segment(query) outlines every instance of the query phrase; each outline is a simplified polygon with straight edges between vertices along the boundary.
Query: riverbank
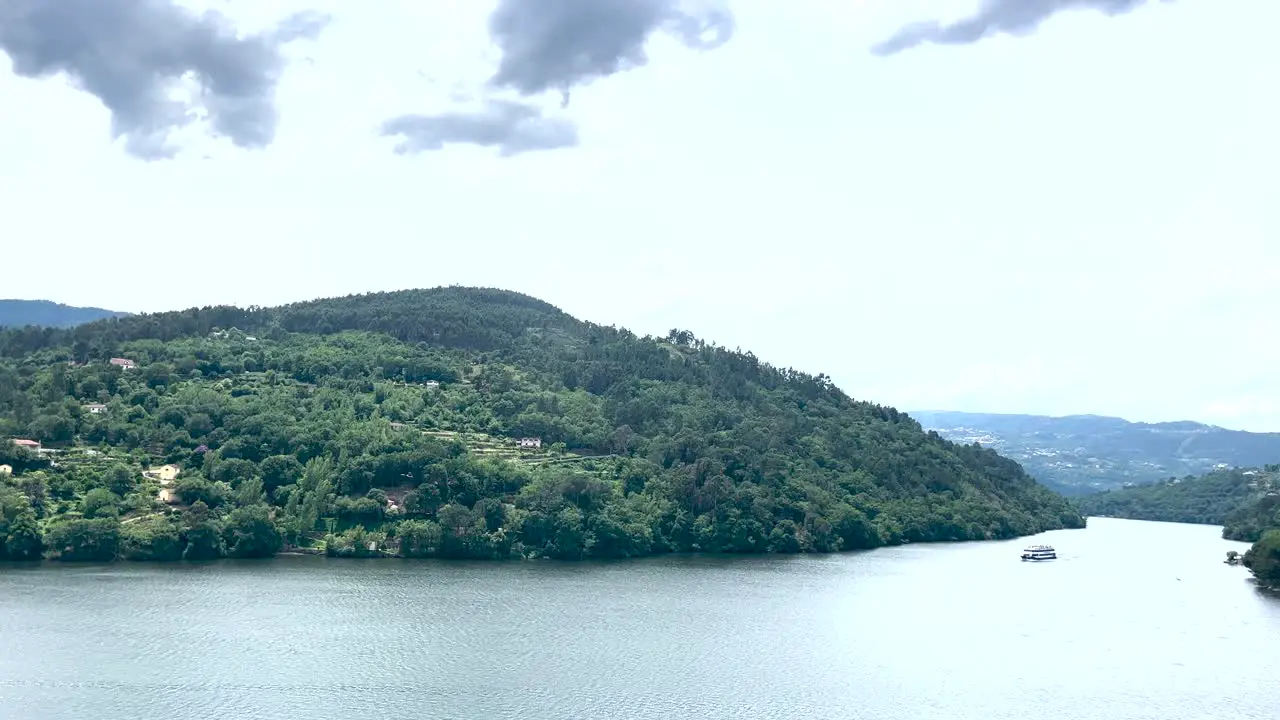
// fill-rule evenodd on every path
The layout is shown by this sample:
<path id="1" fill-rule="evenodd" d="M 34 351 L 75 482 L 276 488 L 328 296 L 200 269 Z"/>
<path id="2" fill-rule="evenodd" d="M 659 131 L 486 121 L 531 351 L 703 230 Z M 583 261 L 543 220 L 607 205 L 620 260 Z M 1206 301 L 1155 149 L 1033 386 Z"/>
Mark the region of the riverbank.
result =
<path id="1" fill-rule="evenodd" d="M 1271 660 L 1280 641 L 1280 601 L 1259 594 L 1238 570 L 1218 563 L 1230 547 L 1212 528 L 1097 520 L 1086 531 L 1053 531 L 1035 539 L 1057 547 L 1060 560 L 1032 565 L 1017 560 L 1026 539 L 971 543 L 915 543 L 856 553 L 778 556 L 663 556 L 623 562 L 349 562 L 316 556 L 205 563 L 47 564 L 0 576 L 0 717 L 199 720 L 211 713 L 248 720 L 284 718 L 438 717 L 504 720 L 705 720 L 846 720 L 851 712 L 891 720 L 937 717 L 1077 720 L 1105 707 L 1109 716 L 1191 720 L 1268 717 L 1280 705 Z M 1136 564 L 1125 550 L 1143 545 L 1165 550 Z M 940 613 L 939 588 L 965 588 L 948 594 Z"/>

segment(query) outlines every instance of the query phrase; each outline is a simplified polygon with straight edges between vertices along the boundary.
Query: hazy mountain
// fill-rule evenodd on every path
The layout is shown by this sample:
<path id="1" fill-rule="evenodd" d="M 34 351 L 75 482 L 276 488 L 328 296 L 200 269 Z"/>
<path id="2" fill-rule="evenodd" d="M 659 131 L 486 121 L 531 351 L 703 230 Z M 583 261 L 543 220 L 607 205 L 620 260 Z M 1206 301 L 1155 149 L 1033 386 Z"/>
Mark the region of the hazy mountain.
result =
<path id="1" fill-rule="evenodd" d="M 0 327 L 20 327 L 28 325 L 37 325 L 47 327 L 66 328 L 105 318 L 126 316 L 130 314 L 92 307 L 76 307 L 45 300 L 0 299 Z"/>
<path id="2" fill-rule="evenodd" d="M 945 411 L 914 411 L 909 413 L 924 426 L 957 443 L 979 443 L 1021 463 L 1032 476 L 1063 493 L 1077 495 L 1123 486 L 1204 473 L 1225 467 L 1254 467 L 1280 462 L 1280 433 L 1260 433 L 1232 430 L 1189 421 L 1147 424 L 1130 422 L 1119 418 L 1091 415 L 1056 417 L 1029 415 L 972 413 Z"/>

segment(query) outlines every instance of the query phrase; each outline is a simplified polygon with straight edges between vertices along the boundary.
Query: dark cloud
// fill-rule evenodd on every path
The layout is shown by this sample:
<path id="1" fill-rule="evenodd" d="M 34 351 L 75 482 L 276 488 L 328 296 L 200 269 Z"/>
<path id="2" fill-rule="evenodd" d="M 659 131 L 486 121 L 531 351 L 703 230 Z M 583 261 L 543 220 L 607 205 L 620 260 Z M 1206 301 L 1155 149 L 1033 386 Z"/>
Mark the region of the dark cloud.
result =
<path id="1" fill-rule="evenodd" d="M 926 43 L 943 44 L 970 44 L 999 33 L 1018 35 L 1032 32 L 1050 17 L 1065 10 L 1088 9 L 1099 11 L 1112 16 L 1125 13 L 1145 4 L 1148 0 L 985 0 L 977 14 L 950 24 L 934 22 L 918 23 L 906 26 L 882 43 L 873 46 L 871 53 L 882 56 L 891 55 Z"/>
<path id="2" fill-rule="evenodd" d="M 199 14 L 179 6 L 175 0 L 0 0 L 0 50 L 10 57 L 16 74 L 36 79 L 64 73 L 82 90 L 98 97 L 110 112 L 112 135 L 125 138 L 128 153 L 147 159 L 170 157 L 177 151 L 168 141 L 171 131 L 203 118 L 210 132 L 245 148 L 262 148 L 273 141 L 277 124 L 275 89 L 286 63 L 280 48 L 289 41 L 314 37 L 327 24 L 328 17 L 317 13 L 298 13 L 263 34 L 240 35 L 226 17 L 213 11 Z M 194 80 L 200 89 L 190 101 L 173 99 L 169 94 L 180 80 Z"/>
<path id="3" fill-rule="evenodd" d="M 399 154 L 411 154 L 442 149 L 447 144 L 464 143 L 497 148 L 504 157 L 531 151 L 556 149 L 576 146 L 579 140 L 576 126 L 567 120 L 544 117 L 538 108 L 517 101 L 490 99 L 479 112 L 449 112 L 432 115 L 409 114 L 390 119 L 383 124 L 381 131 L 384 136 L 401 137 L 396 149 Z"/>
<path id="4" fill-rule="evenodd" d="M 665 30 L 689 46 L 704 49 L 719 47 L 731 38 L 735 26 L 731 13 L 710 5 L 695 9 L 678 0 L 501 0 L 490 19 L 490 34 L 501 52 L 501 62 L 489 84 L 528 95 L 554 90 L 566 93 L 573 87 L 647 63 L 646 43 L 654 33 Z"/>
<path id="5" fill-rule="evenodd" d="M 550 91 L 561 92 L 564 107 L 573 88 L 647 63 L 646 43 L 657 32 L 669 33 L 690 48 L 713 49 L 729 41 L 735 29 L 733 16 L 713 0 L 500 0 L 489 21 L 489 33 L 502 54 L 498 68 L 487 84 L 488 93 L 505 91 L 527 97 Z M 404 138 L 396 149 L 403 154 L 438 150 L 451 143 L 466 143 L 498 148 L 503 155 L 577 146 L 579 139 L 576 127 L 568 120 L 545 117 L 536 106 L 522 101 L 490 99 L 481 112 L 452 112 L 434 115 L 407 115 L 391 119 L 382 128 L 383 134 Z"/>

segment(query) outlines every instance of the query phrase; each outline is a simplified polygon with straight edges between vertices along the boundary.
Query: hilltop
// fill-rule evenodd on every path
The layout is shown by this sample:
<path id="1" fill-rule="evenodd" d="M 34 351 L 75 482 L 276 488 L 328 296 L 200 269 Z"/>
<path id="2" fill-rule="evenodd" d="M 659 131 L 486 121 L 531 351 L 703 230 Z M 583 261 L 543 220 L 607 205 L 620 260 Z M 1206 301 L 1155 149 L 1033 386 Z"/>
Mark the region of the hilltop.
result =
<path id="1" fill-rule="evenodd" d="M 1057 417 L 936 411 L 910 411 L 923 427 L 961 444 L 977 442 L 1019 462 L 1034 477 L 1054 489 L 1068 495 L 1083 495 L 1103 490 L 1201 474 L 1230 467 L 1259 467 L 1280 460 L 1280 433 L 1257 433 L 1231 430 L 1194 422 L 1136 423 L 1117 418 L 1092 415 Z"/>
<path id="2" fill-rule="evenodd" d="M 45 300 L 32 300 L 0 299 L 0 327 L 20 327 L 30 325 L 57 328 L 66 328 L 106 318 L 126 316 L 128 314 L 92 307 L 76 307 Z"/>
<path id="3" fill-rule="evenodd" d="M 159 559 L 267 556 L 288 548 L 343 556 L 542 557 L 629 557 L 668 552 L 827 552 L 909 542 L 1003 538 L 1084 524 L 1072 507 L 994 451 L 945 441 L 895 409 L 850 399 L 825 376 L 772 367 L 749 353 L 727 350 L 678 329 L 661 338 L 583 322 L 540 300 L 508 291 L 455 287 L 342 297 L 269 308 L 212 307 L 104 320 L 65 330 L 16 329 L 0 332 L 0 435 L 43 443 L 38 452 L 6 444 L 0 451 L 15 473 L 0 483 L 0 533 L 10 558 L 44 555 L 59 559 Z"/>

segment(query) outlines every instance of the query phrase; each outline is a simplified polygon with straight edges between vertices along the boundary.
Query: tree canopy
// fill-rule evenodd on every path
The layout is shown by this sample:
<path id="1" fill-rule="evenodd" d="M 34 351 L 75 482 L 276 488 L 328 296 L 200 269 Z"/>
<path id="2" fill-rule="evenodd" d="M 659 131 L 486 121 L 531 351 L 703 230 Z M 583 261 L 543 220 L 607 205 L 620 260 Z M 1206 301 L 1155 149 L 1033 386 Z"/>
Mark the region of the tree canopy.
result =
<path id="1" fill-rule="evenodd" d="M 824 375 L 773 367 L 751 354 L 707 343 L 682 329 L 657 338 L 579 321 L 540 300 L 497 289 L 443 288 L 336 298 L 272 308 L 215 307 L 103 320 L 69 329 L 17 328 L 0 332 L 0 436 L 41 441 L 39 455 L 10 445 L 0 450 L 16 469 L 0 490 L 0 535 L 8 558 L 171 560 L 269 556 L 283 549 L 318 549 L 339 556 L 618 558 L 669 552 L 827 552 L 909 542 L 1003 538 L 1084 524 L 1075 509 L 992 450 L 950 443 L 893 408 L 850 399 Z M 162 464 L 181 470 L 167 479 Z"/>

